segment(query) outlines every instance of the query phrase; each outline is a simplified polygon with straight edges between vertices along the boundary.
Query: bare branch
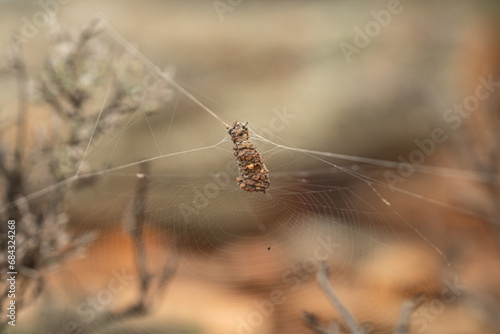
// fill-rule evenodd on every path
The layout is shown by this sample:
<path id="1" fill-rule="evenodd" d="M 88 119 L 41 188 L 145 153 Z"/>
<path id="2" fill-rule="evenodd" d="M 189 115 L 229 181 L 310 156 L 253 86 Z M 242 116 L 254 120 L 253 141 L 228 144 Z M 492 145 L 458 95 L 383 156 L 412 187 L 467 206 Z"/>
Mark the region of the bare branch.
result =
<path id="1" fill-rule="evenodd" d="M 165 290 L 167 285 L 171 280 L 176 273 L 178 268 L 181 256 L 181 239 L 182 233 L 177 233 L 179 234 L 174 235 L 174 239 L 172 243 L 169 248 L 169 254 L 167 258 L 162 272 L 159 277 L 158 285 L 157 289 L 158 289 L 157 293 L 161 293 Z"/>
<path id="2" fill-rule="evenodd" d="M 307 327 L 313 330 L 315 334 L 338 334 L 340 333 L 338 324 L 336 321 L 332 321 L 330 324 L 329 328 L 324 327 L 320 322 L 318 317 L 315 314 L 307 312 L 303 312 L 303 319 L 306 324 Z"/>
<path id="3" fill-rule="evenodd" d="M 347 309 L 343 304 L 331 285 L 328 278 L 328 269 L 327 264 L 323 262 L 320 266 L 320 270 L 318 271 L 317 278 L 318 283 L 325 294 L 332 304 L 338 311 L 341 317 L 345 320 L 346 324 L 350 330 L 354 334 L 365 334 L 365 330 L 363 328 L 354 317 Z"/>
<path id="4" fill-rule="evenodd" d="M 154 298 L 161 292 L 176 273 L 180 257 L 180 243 L 177 237 L 173 242 L 169 256 L 159 277 L 156 293 L 152 293 L 154 286 L 152 283 L 152 277 L 147 269 L 146 262 L 146 253 L 143 240 L 144 228 L 146 220 L 145 213 L 147 193 L 149 186 L 149 164 L 146 163 L 141 165 L 140 173 L 137 174 L 138 179 L 133 204 L 133 216 L 129 223 L 128 230 L 134 241 L 134 245 L 136 257 L 136 264 L 140 281 L 140 297 L 134 304 L 121 311 L 111 311 L 106 313 L 99 317 L 98 322 L 109 326 L 123 319 L 139 317 L 145 315 L 149 312 L 151 303 L 147 297 L 150 296 Z"/>
<path id="5" fill-rule="evenodd" d="M 20 44 L 13 41 L 11 43 L 11 65 L 14 71 L 18 87 L 18 100 L 17 129 L 17 134 L 14 152 L 14 165 L 10 168 L 3 166 L 2 169 L 7 178 L 6 181 L 6 201 L 11 204 L 18 195 L 22 195 L 24 186 L 23 181 L 22 165 L 23 161 L 25 141 L 25 121 L 27 110 L 27 78 L 26 67 Z M 8 218 L 19 219 L 19 212 L 15 205 L 10 205 L 8 209 Z"/>
<path id="6" fill-rule="evenodd" d="M 78 60 L 85 46 L 89 40 L 101 32 L 97 27 L 101 20 L 96 17 L 88 22 L 86 26 L 82 30 L 74 46 L 73 52 L 67 57 L 65 66 L 72 79 L 74 86 L 71 90 L 66 90 L 66 96 L 74 107 L 74 111 L 78 113 L 84 101 L 89 97 L 86 91 L 80 88 L 78 84 L 79 69 L 78 68 Z"/>
<path id="7" fill-rule="evenodd" d="M 136 252 L 136 263 L 140 279 L 141 297 L 142 302 L 144 302 L 150 282 L 150 276 L 147 271 L 146 260 L 146 254 L 143 240 L 142 240 L 144 231 L 146 196 L 148 189 L 149 179 L 148 181 L 149 168 L 149 164 L 140 164 L 141 172 L 137 175 L 138 179 L 134 201 L 134 221 L 135 225 L 131 231 L 131 234 L 134 240 L 134 244 Z"/>
<path id="8" fill-rule="evenodd" d="M 27 79 L 26 66 L 20 43 L 11 42 L 11 65 L 14 70 L 18 86 L 18 104 L 19 102 L 17 118 L 17 134 L 15 151 L 14 155 L 15 161 L 15 169 L 21 169 L 24 146 L 25 132 L 25 121 L 27 109 L 27 103 L 28 99 L 27 92 Z"/>
<path id="9" fill-rule="evenodd" d="M 76 70 L 75 65 L 77 57 L 80 55 L 86 43 L 92 38 L 99 34 L 103 30 L 97 26 L 103 21 L 99 18 L 92 18 L 86 25 L 82 30 L 79 36 L 77 41 L 72 55 L 68 58 L 67 63 L 70 68 L 75 70 L 74 74 L 76 79 Z"/>
<path id="10" fill-rule="evenodd" d="M 64 116 L 70 113 L 61 103 L 56 93 L 49 82 L 50 79 L 46 78 L 43 78 L 39 80 L 41 81 L 40 87 L 40 91 L 45 101 L 50 104 L 53 108 L 60 116 Z M 50 69 L 47 63 L 46 67 L 49 73 L 51 73 Z"/>
<path id="11" fill-rule="evenodd" d="M 395 330 L 394 334 L 405 334 L 409 333 L 410 322 L 412 313 L 423 303 L 424 299 L 422 294 L 418 294 L 411 299 L 404 301 L 401 307 L 400 313 L 397 324 Z"/>
<path id="12" fill-rule="evenodd" d="M 7 168 L 7 165 L 5 157 L 5 153 L 2 147 L 0 147 L 0 171 L 6 179 L 9 175 L 9 172 Z"/>

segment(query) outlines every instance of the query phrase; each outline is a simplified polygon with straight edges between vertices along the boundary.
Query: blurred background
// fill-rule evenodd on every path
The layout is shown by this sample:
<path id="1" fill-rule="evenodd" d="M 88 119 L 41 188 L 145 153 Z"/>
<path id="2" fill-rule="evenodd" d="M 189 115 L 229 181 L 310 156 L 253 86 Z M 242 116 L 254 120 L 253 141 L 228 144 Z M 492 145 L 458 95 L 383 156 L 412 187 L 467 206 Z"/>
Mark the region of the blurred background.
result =
<path id="1" fill-rule="evenodd" d="M 500 333 L 499 178 L 498 136 L 500 97 L 500 5 L 495 1 L 188 1 L 15 1 L 0 1 L 0 160 L 2 189 L 0 219 L 16 219 L 17 307 L 15 328 L 2 323 L 5 333 L 347 333 L 353 332 L 315 281 L 319 266 L 325 260 L 330 269 L 330 283 L 366 333 L 395 333 L 396 328 L 410 327 L 397 333 Z M 259 150 L 270 173 L 271 186 L 267 194 L 245 192 L 236 186 L 237 167 L 226 125 L 247 121 L 251 140 Z M 7 276 L 7 223 L 2 223 L 2 282 Z M 5 293 L 2 298 L 2 320 L 9 299 Z"/>

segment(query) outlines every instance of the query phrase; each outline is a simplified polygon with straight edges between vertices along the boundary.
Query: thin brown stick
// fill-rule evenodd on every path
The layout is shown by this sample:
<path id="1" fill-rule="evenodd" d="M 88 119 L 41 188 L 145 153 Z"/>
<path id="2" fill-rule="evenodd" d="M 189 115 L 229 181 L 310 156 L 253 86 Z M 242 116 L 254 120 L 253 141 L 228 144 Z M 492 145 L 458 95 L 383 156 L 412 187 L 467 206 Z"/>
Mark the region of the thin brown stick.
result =
<path id="1" fill-rule="evenodd" d="M 146 263 L 146 253 L 143 240 L 144 228 L 146 220 L 145 213 L 147 192 L 149 187 L 149 181 L 148 177 L 149 169 L 149 164 L 142 164 L 140 173 L 138 175 L 139 179 L 137 183 L 133 205 L 133 217 L 129 232 L 134 240 L 134 244 L 136 256 L 136 262 L 140 283 L 140 297 L 134 304 L 121 311 L 111 311 L 102 315 L 96 322 L 109 326 L 121 320 L 129 318 L 135 318 L 146 315 L 150 310 L 151 304 L 147 297 L 157 297 L 174 275 L 177 270 L 180 258 L 180 239 L 176 238 L 172 244 L 170 253 L 166 261 L 157 285 L 152 285 L 152 277 L 147 270 Z M 83 332 L 91 330 L 87 327 L 82 329 Z M 153 295 L 152 289 L 157 288 Z"/>
<path id="2" fill-rule="evenodd" d="M 411 299 L 404 301 L 401 307 L 400 313 L 397 324 L 395 330 L 394 334 L 405 334 L 409 333 L 410 323 L 412 313 L 422 304 L 424 300 L 422 295 L 420 294 Z"/>
<path id="3" fill-rule="evenodd" d="M 158 286 L 158 293 L 162 293 L 165 289 L 167 285 L 176 273 L 178 268 L 181 256 L 181 239 L 182 233 L 177 233 L 179 234 L 174 234 L 174 239 L 172 243 L 169 248 L 169 253 L 168 257 L 165 262 L 164 268 L 159 277 Z"/>
<path id="4" fill-rule="evenodd" d="M 27 102 L 28 98 L 27 87 L 27 77 L 26 66 L 22 52 L 21 44 L 12 42 L 11 47 L 11 58 L 12 66 L 14 70 L 18 87 L 18 104 L 19 102 L 17 118 L 17 134 L 15 151 L 14 155 L 15 163 L 15 169 L 21 170 L 22 166 L 22 160 L 24 152 L 25 130 L 25 122 L 27 110 Z"/>
<path id="5" fill-rule="evenodd" d="M 343 304 L 331 285 L 328 278 L 328 269 L 327 264 L 323 262 L 320 266 L 317 276 L 317 280 L 319 285 L 325 294 L 332 304 L 338 311 L 341 317 L 345 322 L 347 326 L 353 334 L 365 334 L 365 330 L 363 328 L 354 317 Z"/>
<path id="6" fill-rule="evenodd" d="M 70 75 L 74 86 L 70 91 L 66 90 L 66 96 L 72 105 L 76 114 L 78 114 L 84 102 L 88 97 L 87 93 L 79 87 L 78 82 L 78 73 L 79 75 L 78 61 L 83 52 L 83 50 L 88 41 L 100 32 L 100 31 L 97 27 L 101 20 L 96 18 L 89 21 L 81 31 L 75 44 L 73 51 L 66 60 L 66 69 Z"/>
<path id="7" fill-rule="evenodd" d="M 306 324 L 307 327 L 314 331 L 315 334 L 339 334 L 340 332 L 338 323 L 335 321 L 331 321 L 330 325 L 327 329 L 323 324 L 320 323 L 319 319 L 315 314 L 307 312 L 303 312 L 303 319 Z"/>
<path id="8" fill-rule="evenodd" d="M 139 298 L 136 302 L 125 309 L 120 311 L 110 311 L 101 315 L 96 322 L 109 326 L 123 319 L 141 316 L 147 314 L 148 310 L 146 303 L 146 299 L 151 281 L 151 277 L 147 270 L 146 261 L 146 253 L 143 240 L 144 228 L 146 220 L 145 216 L 146 198 L 149 186 L 148 174 L 149 172 L 149 164 L 145 163 L 140 165 L 140 173 L 137 174 L 138 178 L 133 203 L 131 226 L 129 226 L 129 232 L 133 240 L 136 258 L 135 259 L 139 278 L 140 288 L 140 294 Z M 90 331 L 90 327 L 86 326 L 80 330 L 84 333 Z"/>
<path id="9" fill-rule="evenodd" d="M 147 270 L 146 261 L 146 253 L 143 240 L 144 226 L 146 220 L 145 215 L 146 198 L 149 182 L 148 176 L 149 172 L 149 164 L 145 163 L 140 165 L 141 172 L 138 175 L 138 179 L 134 201 L 134 225 L 130 232 L 134 240 L 134 244 L 136 252 L 136 263 L 140 280 L 141 298 L 141 303 L 144 303 L 150 282 L 150 276 Z"/>

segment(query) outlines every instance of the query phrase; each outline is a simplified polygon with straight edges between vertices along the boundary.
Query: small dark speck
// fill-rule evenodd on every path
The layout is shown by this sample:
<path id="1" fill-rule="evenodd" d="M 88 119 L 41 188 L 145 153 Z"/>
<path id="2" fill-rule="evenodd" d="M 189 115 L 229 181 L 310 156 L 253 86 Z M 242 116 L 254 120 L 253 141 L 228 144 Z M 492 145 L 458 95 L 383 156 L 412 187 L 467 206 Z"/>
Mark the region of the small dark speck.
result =
<path id="1" fill-rule="evenodd" d="M 268 247 L 268 250 L 272 249 L 270 248 L 272 247 Z"/>

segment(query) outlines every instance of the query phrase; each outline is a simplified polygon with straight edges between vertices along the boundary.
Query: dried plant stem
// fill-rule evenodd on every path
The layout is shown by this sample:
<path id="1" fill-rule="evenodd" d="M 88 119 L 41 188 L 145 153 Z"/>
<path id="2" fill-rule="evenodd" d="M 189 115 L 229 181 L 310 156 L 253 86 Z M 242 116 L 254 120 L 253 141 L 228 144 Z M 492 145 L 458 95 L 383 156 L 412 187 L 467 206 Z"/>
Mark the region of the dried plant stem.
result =
<path id="1" fill-rule="evenodd" d="M 121 320 L 139 317 L 147 314 L 151 310 L 152 299 L 156 297 L 161 293 L 177 271 L 178 265 L 180 258 L 180 243 L 177 237 L 174 241 L 170 254 L 160 275 L 159 274 L 158 284 L 153 284 L 152 276 L 148 271 L 146 263 L 147 258 L 146 253 L 145 244 L 143 240 L 146 217 L 145 212 L 147 195 L 149 187 L 149 163 L 143 163 L 141 165 L 134 197 L 132 217 L 132 226 L 130 226 L 130 234 L 133 239 L 134 247 L 136 256 L 135 260 L 139 277 L 140 289 L 140 297 L 136 302 L 125 309 L 121 311 L 111 311 L 101 316 L 96 322 L 109 326 Z"/>
<path id="2" fill-rule="evenodd" d="M 15 169 L 21 169 L 24 146 L 25 132 L 25 124 L 27 109 L 27 102 L 28 98 L 27 94 L 27 78 L 26 67 L 21 48 L 19 44 L 12 43 L 11 49 L 12 51 L 12 66 L 15 72 L 16 80 L 18 84 L 18 102 L 19 104 L 17 118 L 17 134 L 15 152 Z"/>
<path id="3" fill-rule="evenodd" d="M 269 171 L 264 164 L 262 157 L 249 138 L 249 132 L 247 127 L 248 121 L 245 125 L 236 121 L 228 128 L 228 132 L 234 144 L 233 148 L 235 158 L 236 156 L 239 172 L 239 176 L 236 178 L 238 186 L 242 189 L 249 192 L 262 192 L 265 194 L 270 186 L 269 177 Z"/>
<path id="4" fill-rule="evenodd" d="M 148 185 L 149 163 L 145 163 L 140 165 L 141 172 L 140 173 L 136 188 L 136 192 L 134 200 L 134 222 L 135 226 L 131 229 L 131 234 L 134 240 L 134 244 L 136 252 L 136 263 L 140 280 L 141 298 L 140 304 L 144 303 L 150 281 L 150 276 L 148 273 L 146 263 L 146 252 L 144 247 L 143 236 L 144 230 L 146 197 L 148 190 Z"/>
<path id="5" fill-rule="evenodd" d="M 410 322 L 412 313 L 424 302 L 422 295 L 418 295 L 413 298 L 408 300 L 407 300 L 402 304 L 397 324 L 395 330 L 394 334 L 405 334 L 409 333 Z"/>
<path id="6" fill-rule="evenodd" d="M 110 25 L 108 23 L 107 28 L 108 34 L 113 37 L 116 41 L 126 48 L 128 52 L 129 52 L 139 59 L 142 63 L 146 64 L 149 72 L 154 78 L 160 78 L 164 80 L 201 108 L 219 121 L 227 128 L 229 125 L 224 121 L 216 114 L 206 106 L 198 99 L 179 84 L 169 75 L 159 70 L 155 64 L 148 58 L 138 50 Z M 106 21 L 107 18 L 103 17 L 103 21 Z"/>
<path id="7" fill-rule="evenodd" d="M 338 334 L 340 333 L 339 324 L 334 320 L 330 321 L 330 326 L 327 328 L 321 324 L 317 316 L 314 314 L 308 312 L 304 312 L 303 317 L 303 319 L 308 327 L 313 330 L 315 334 Z"/>
<path id="8" fill-rule="evenodd" d="M 365 334 L 365 331 L 354 317 L 347 309 L 343 304 L 331 285 L 328 279 L 328 268 L 324 261 L 321 265 L 317 275 L 317 280 L 319 285 L 325 294 L 332 304 L 338 311 L 343 320 L 344 319 L 347 326 L 353 334 Z"/>
<path id="9" fill-rule="evenodd" d="M 121 311 L 111 311 L 104 314 L 96 321 L 107 326 L 111 325 L 122 319 L 141 316 L 147 313 L 146 298 L 150 284 L 150 276 L 147 270 L 146 261 L 146 253 L 143 240 L 145 217 L 146 196 L 148 191 L 149 184 L 148 180 L 149 166 L 148 162 L 140 165 L 140 169 L 133 202 L 132 225 L 129 232 L 133 240 L 134 248 L 136 256 L 135 259 L 140 282 L 140 295 L 138 300 L 133 304 Z"/>
<path id="10" fill-rule="evenodd" d="M 173 243 L 170 247 L 170 251 L 163 270 L 159 278 L 158 289 L 163 292 L 168 282 L 170 281 L 177 271 L 179 263 L 181 256 L 181 239 L 182 233 L 179 233 L 179 235 L 174 235 L 174 239 Z"/>
<path id="11" fill-rule="evenodd" d="M 119 58 L 120 63 L 114 64 L 100 40 L 88 42 L 102 31 L 101 19 L 93 19 L 76 37 L 68 33 L 60 26 L 56 28 L 57 38 L 47 57 L 44 69 L 35 81 L 34 87 L 59 116 L 49 125 L 52 130 L 64 123 L 62 135 L 45 136 L 45 125 L 41 125 L 42 131 L 38 132 L 38 126 L 28 127 L 30 88 L 28 77 L 30 72 L 22 52 L 22 44 L 13 41 L 10 50 L 10 68 L 17 83 L 18 109 L 13 117 L 16 132 L 12 147 L 5 144 L 3 133 L 0 139 L 0 178 L 4 184 L 0 217 L 3 221 L 15 219 L 20 250 L 16 259 L 20 274 L 18 279 L 24 291 L 15 307 L 28 306 L 45 289 L 46 266 L 59 264 L 67 258 L 83 251 L 94 238 L 94 233 L 90 232 L 72 234 L 67 230 L 69 219 L 64 206 L 67 186 L 71 180 L 74 191 L 90 185 L 102 173 L 88 173 L 80 162 L 84 160 L 95 134 L 112 131 L 127 114 L 138 110 L 138 106 L 145 101 L 151 104 L 149 108 L 156 108 L 169 97 L 170 87 L 164 83 L 153 90 L 150 97 L 140 101 L 127 89 L 139 79 L 139 74 L 121 73 L 120 69 L 132 63 L 129 57 Z M 125 317 L 142 315 L 150 309 L 149 297 L 156 297 L 156 288 L 165 286 L 175 273 L 179 259 L 176 242 L 165 264 L 160 263 L 160 273 L 155 277 L 147 270 L 146 261 L 147 256 L 144 241 L 145 210 L 148 188 L 149 165 L 143 165 L 131 207 L 132 227 L 131 232 L 140 287 L 140 298 L 131 306 L 122 312 L 110 313 L 101 318 L 115 321 Z M 99 91 L 108 81 L 111 75 L 111 101 L 104 105 L 96 123 L 93 113 L 87 112 Z M 55 183 L 26 197 L 26 189 L 37 186 L 42 176 L 52 177 Z M 0 239 L 0 265 L 5 268 L 7 261 L 7 248 Z M 0 307 L 7 299 L 4 286 L 0 284 Z M 7 223 L 0 226 L 0 234 L 6 234 Z M 30 201 L 43 194 L 47 195 L 41 201 Z M 34 143 L 28 142 L 28 133 L 33 133 Z M 30 175 L 37 175 L 35 183 L 31 183 Z M 6 323 L 4 318 L 0 323 L 0 330 Z M 8 127 L 2 125 L 0 132 Z M 78 174 L 72 175 L 76 169 Z M 85 152 L 82 159 L 81 152 Z"/>
<path id="12" fill-rule="evenodd" d="M 26 67 L 21 47 L 18 43 L 11 42 L 11 65 L 14 71 L 18 88 L 18 110 L 16 123 L 17 127 L 16 141 L 14 151 L 14 165 L 11 169 L 3 165 L 2 170 L 4 171 L 7 182 L 6 199 L 8 203 L 13 203 L 18 195 L 22 195 L 24 186 L 23 181 L 22 165 L 23 161 L 25 141 L 25 124 L 27 109 L 27 78 Z M 19 212 L 16 206 L 11 204 L 8 210 L 8 216 L 12 219 L 20 219 Z"/>

